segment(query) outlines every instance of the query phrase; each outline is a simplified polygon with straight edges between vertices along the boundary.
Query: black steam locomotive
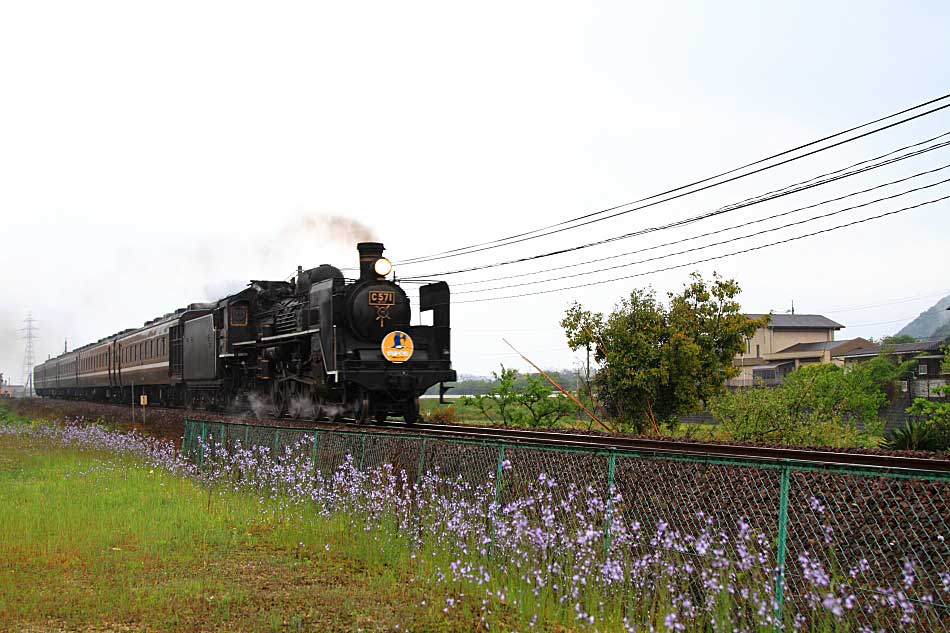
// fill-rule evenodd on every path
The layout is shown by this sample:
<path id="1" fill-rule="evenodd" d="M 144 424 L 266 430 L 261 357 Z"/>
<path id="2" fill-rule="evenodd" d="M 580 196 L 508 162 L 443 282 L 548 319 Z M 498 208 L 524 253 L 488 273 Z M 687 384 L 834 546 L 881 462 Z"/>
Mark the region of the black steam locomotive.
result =
<path id="1" fill-rule="evenodd" d="M 410 301 L 402 287 L 386 278 L 392 270 L 379 242 L 358 243 L 360 278 L 347 281 L 340 270 L 330 265 L 299 271 L 293 281 L 252 281 L 246 289 L 213 303 L 195 304 L 46 361 L 35 369 L 34 383 L 40 396 L 138 403 L 144 395 L 150 404 L 219 409 L 232 407 L 262 409 L 271 414 L 333 419 L 352 418 L 360 423 L 397 414 L 412 424 L 419 416 L 419 396 L 430 387 L 456 380 L 450 356 L 450 293 L 446 282 L 430 283 L 419 288 L 419 312 L 432 312 L 432 325 L 410 325 Z"/>

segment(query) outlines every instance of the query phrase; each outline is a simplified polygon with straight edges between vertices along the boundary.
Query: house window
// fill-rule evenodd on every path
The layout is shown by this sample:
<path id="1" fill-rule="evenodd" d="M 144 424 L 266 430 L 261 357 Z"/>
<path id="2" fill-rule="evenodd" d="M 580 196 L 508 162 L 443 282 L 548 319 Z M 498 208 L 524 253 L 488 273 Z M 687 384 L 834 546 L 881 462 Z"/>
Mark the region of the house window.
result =
<path id="1" fill-rule="evenodd" d="M 756 344 L 756 358 L 759 358 L 760 356 L 760 345 L 758 344 Z"/>
<path id="2" fill-rule="evenodd" d="M 918 374 L 919 376 L 923 376 L 928 375 L 928 365 L 925 363 L 919 363 L 918 366 Z"/>

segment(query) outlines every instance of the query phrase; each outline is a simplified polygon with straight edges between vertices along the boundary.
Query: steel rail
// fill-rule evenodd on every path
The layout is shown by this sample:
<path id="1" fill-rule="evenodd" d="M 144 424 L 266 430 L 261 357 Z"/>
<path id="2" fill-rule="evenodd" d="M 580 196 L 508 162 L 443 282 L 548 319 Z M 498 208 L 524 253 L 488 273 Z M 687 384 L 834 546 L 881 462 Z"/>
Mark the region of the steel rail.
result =
<path id="1" fill-rule="evenodd" d="M 460 437 L 470 439 L 489 439 L 514 444 L 525 443 L 572 448 L 601 449 L 625 452 L 648 453 L 652 455 L 675 455 L 697 457 L 737 458 L 743 460 L 786 464 L 793 463 L 898 470 L 912 470 L 950 473 L 950 459 L 843 452 L 815 449 L 767 446 L 755 446 L 667 439 L 641 438 L 519 429 L 501 429 L 496 427 L 420 424 L 408 426 L 388 422 L 371 426 L 387 429 L 397 428 L 432 436 Z"/>
<path id="2" fill-rule="evenodd" d="M 359 425 L 347 420 L 333 421 L 322 420 L 306 422 L 308 426 L 286 426 L 287 418 L 274 418 L 269 421 L 279 423 L 281 429 L 311 431 L 317 428 L 348 433 L 377 432 L 393 435 L 404 434 L 437 438 L 531 446 L 646 454 L 655 457 L 675 457 L 732 459 L 763 464 L 837 467 L 894 471 L 911 471 L 950 474 L 950 460 L 911 456 L 901 456 L 789 447 L 739 445 L 735 444 L 603 435 L 581 433 L 502 428 L 485 426 L 416 423 L 411 425 L 395 421 L 378 422 Z M 236 423 L 254 426 L 267 426 L 268 418 L 250 421 L 246 418 Z M 195 418 L 193 420 L 216 423 L 223 422 L 221 418 Z"/>
<path id="3" fill-rule="evenodd" d="M 503 428 L 487 426 L 418 423 L 410 425 L 391 420 L 360 425 L 351 420 L 343 419 L 338 421 L 295 419 L 289 416 L 268 418 L 249 418 L 246 414 L 220 413 L 173 407 L 153 407 L 152 411 L 161 410 L 183 414 L 184 419 L 216 423 L 237 424 L 260 427 L 273 426 L 288 430 L 313 430 L 318 427 L 329 431 L 360 432 L 367 431 L 499 443 L 648 454 L 652 456 L 735 459 L 766 464 L 794 464 L 879 469 L 894 471 L 924 471 L 950 474 L 950 459 L 867 453 L 775 446 L 759 446 L 653 438 L 601 435 L 582 433 Z M 126 409 L 125 405 L 105 405 Z"/>

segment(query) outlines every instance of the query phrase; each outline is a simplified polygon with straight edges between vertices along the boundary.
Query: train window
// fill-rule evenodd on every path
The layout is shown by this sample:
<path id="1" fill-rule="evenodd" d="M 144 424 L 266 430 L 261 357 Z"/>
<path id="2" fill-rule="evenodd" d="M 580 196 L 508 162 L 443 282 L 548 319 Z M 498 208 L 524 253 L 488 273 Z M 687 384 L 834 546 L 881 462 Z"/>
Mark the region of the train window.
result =
<path id="1" fill-rule="evenodd" d="M 247 306 L 243 304 L 230 305 L 230 326 L 247 326 L 248 322 L 248 313 Z"/>

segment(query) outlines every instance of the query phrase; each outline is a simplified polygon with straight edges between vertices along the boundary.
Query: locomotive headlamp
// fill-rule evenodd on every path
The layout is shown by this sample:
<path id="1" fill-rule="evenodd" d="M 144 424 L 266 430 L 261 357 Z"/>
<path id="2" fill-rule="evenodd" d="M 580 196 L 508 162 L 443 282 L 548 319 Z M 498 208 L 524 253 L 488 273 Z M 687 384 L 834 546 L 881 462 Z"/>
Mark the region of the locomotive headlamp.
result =
<path id="1" fill-rule="evenodd" d="M 385 257 L 381 257 L 375 261 L 374 266 L 374 270 L 377 275 L 384 277 L 388 275 L 392 270 L 392 265 L 390 261 Z"/>

